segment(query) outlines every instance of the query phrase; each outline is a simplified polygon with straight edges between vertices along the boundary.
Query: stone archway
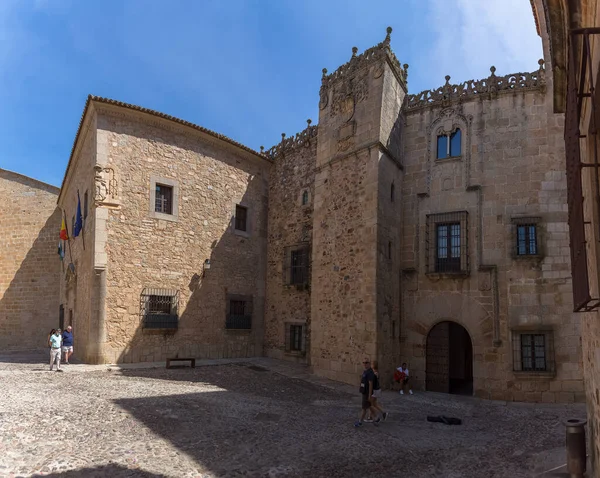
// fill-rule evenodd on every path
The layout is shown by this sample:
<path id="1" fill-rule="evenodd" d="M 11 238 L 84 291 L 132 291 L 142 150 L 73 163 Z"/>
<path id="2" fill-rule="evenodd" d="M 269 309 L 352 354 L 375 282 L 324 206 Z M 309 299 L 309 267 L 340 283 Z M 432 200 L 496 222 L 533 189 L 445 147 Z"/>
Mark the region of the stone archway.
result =
<path id="1" fill-rule="evenodd" d="M 430 391 L 468 395 L 473 395 L 473 351 L 471 339 L 466 329 L 458 323 L 450 321 L 444 321 L 437 324 L 429 331 L 426 341 L 426 390 Z"/>

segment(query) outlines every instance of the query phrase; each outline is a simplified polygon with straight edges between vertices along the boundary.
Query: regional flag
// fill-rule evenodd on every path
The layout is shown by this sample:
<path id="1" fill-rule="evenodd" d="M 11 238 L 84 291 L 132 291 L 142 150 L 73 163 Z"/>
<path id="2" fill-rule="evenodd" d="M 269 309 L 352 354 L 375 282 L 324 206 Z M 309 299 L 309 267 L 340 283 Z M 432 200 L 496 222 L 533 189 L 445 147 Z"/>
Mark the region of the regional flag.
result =
<path id="1" fill-rule="evenodd" d="M 65 222 L 64 217 L 63 215 L 62 222 L 59 237 L 63 240 L 68 240 L 69 238 Z"/>
<path id="2" fill-rule="evenodd" d="M 77 237 L 80 233 L 83 227 L 83 220 L 81 208 L 81 204 L 79 194 L 79 190 L 78 193 L 78 201 L 76 217 L 76 221 L 73 228 L 73 233 L 74 237 Z"/>

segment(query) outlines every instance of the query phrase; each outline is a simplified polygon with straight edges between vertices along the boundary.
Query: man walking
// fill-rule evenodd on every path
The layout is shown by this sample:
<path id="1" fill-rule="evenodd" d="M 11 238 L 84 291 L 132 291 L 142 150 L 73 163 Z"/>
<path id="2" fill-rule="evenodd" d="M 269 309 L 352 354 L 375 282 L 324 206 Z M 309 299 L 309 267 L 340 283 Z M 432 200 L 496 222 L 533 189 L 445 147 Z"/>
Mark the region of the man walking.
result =
<path id="1" fill-rule="evenodd" d="M 55 361 L 57 365 L 57 372 L 62 372 L 60 367 L 61 357 L 61 349 L 62 341 L 61 330 L 57 329 L 53 335 L 51 335 L 49 340 L 51 349 L 50 350 L 50 371 L 52 371 Z"/>
<path id="2" fill-rule="evenodd" d="M 368 358 L 364 358 L 363 362 L 364 370 L 361 378 L 360 391 L 362 395 L 362 412 L 359 420 L 355 422 L 354 427 L 361 427 L 366 414 L 368 410 L 372 410 L 372 416 L 376 417 L 376 411 L 372 409 L 372 405 L 371 400 L 372 400 L 373 388 L 375 380 L 375 375 L 372 369 Z M 377 418 L 374 422 L 379 424 L 380 418 Z"/>
<path id="3" fill-rule="evenodd" d="M 70 324 L 62 335 L 62 350 L 64 354 L 64 363 L 69 365 L 69 359 L 73 353 L 73 337 L 72 328 Z"/>

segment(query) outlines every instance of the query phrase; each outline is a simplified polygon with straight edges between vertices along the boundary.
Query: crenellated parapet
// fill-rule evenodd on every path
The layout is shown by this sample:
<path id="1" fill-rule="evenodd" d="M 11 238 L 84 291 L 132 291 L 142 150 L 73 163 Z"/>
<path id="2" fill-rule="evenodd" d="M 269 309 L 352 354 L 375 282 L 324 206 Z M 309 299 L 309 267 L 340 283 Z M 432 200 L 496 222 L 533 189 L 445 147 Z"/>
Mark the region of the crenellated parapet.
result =
<path id="1" fill-rule="evenodd" d="M 293 136 L 286 138 L 286 134 L 282 132 L 282 138 L 281 142 L 265 151 L 263 146 L 261 146 L 261 154 L 273 160 L 275 160 L 280 157 L 297 149 L 310 147 L 312 141 L 317 141 L 318 125 L 311 125 L 312 121 L 308 118 L 307 123 L 307 128 Z"/>
<path id="2" fill-rule="evenodd" d="M 390 45 L 392 28 L 388 27 L 386 36 L 384 41 L 373 47 L 368 49 L 361 54 L 357 55 L 358 50 L 357 46 L 352 48 L 352 56 L 350 60 L 330 74 L 327 74 L 327 69 L 323 69 L 321 92 L 328 89 L 330 85 L 344 79 L 352 78 L 356 72 L 375 63 L 381 63 L 383 59 L 388 62 L 401 84 L 406 88 L 407 83 L 408 65 L 401 66 L 399 61 L 391 49 Z"/>
<path id="3" fill-rule="evenodd" d="M 409 111 L 431 106 L 440 106 L 445 107 L 455 103 L 477 98 L 492 98 L 499 94 L 511 93 L 532 90 L 544 90 L 546 83 L 544 61 L 539 59 L 539 70 L 529 73 L 515 73 L 496 77 L 494 65 L 490 68 L 491 74 L 488 78 L 477 80 L 470 80 L 460 84 L 450 84 L 450 76 L 446 76 L 446 84 L 434 90 L 426 90 L 414 95 L 407 95 L 405 101 L 405 110 Z"/>

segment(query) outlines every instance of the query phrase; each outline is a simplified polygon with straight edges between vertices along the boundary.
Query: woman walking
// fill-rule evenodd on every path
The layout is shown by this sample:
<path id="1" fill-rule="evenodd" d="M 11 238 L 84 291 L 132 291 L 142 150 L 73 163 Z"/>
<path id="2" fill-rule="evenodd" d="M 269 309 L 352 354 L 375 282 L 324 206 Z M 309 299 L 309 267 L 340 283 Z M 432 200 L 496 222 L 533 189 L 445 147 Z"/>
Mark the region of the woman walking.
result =
<path id="1" fill-rule="evenodd" d="M 379 379 L 378 365 L 378 361 L 374 360 L 372 363 L 372 368 L 375 375 L 375 378 L 373 386 L 372 403 L 372 409 L 379 412 L 382 415 L 378 418 L 374 419 L 374 423 L 378 423 L 381 419 L 384 421 L 387 419 L 388 413 L 383 411 L 379 401 L 381 397 L 381 391 Z"/>

